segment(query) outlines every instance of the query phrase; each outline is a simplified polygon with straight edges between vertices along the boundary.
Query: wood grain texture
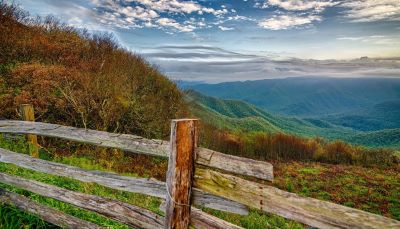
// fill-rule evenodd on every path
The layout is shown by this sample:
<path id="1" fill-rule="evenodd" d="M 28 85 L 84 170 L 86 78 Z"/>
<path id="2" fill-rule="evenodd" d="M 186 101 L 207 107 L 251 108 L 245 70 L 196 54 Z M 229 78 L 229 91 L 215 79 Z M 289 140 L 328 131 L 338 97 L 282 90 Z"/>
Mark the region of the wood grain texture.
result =
<path id="1" fill-rule="evenodd" d="M 197 229 L 240 229 L 243 228 L 233 224 L 232 224 L 216 217 L 211 215 L 204 212 L 199 209 L 192 207 L 191 212 L 191 225 L 192 225 Z"/>
<path id="2" fill-rule="evenodd" d="M 107 217 L 136 228 L 153 229 L 163 227 L 164 223 L 164 218 L 148 210 L 115 200 L 76 192 L 50 185 L 44 183 L 2 173 L 0 173 L 0 182 L 18 187 L 38 194 L 42 196 L 48 197 L 67 203 L 71 204 L 84 209 L 96 212 Z"/>
<path id="3" fill-rule="evenodd" d="M 38 216 L 43 219 L 43 220 L 58 226 L 62 228 L 81 229 L 96 229 L 105 228 L 95 224 L 82 220 L 49 207 L 38 203 L 33 201 L 26 197 L 15 193 L 0 189 L 0 202 L 6 204 L 16 207 L 24 211 Z"/>
<path id="4" fill-rule="evenodd" d="M 87 170 L 76 167 L 48 161 L 31 157 L 27 155 L 16 153 L 0 148 L 0 162 L 9 163 L 28 169 L 49 174 L 72 178 L 84 182 L 93 182 L 113 189 L 144 194 L 165 199 L 166 195 L 166 183 L 152 179 L 128 177 L 119 175 L 114 173 L 89 170 Z M 208 207 L 213 209 L 225 211 L 244 215 L 248 214 L 247 207 L 242 204 L 224 198 L 209 194 L 203 191 L 194 188 L 193 193 L 193 202 L 198 205 Z"/>
<path id="5" fill-rule="evenodd" d="M 29 121 L 34 122 L 35 120 L 34 109 L 32 105 L 28 104 L 23 104 L 21 105 L 20 106 L 20 112 L 23 120 L 25 121 Z M 32 156 L 38 158 L 39 156 L 37 135 L 27 134 L 27 140 L 30 144 L 30 151 Z"/>
<path id="6" fill-rule="evenodd" d="M 120 149 L 126 151 L 155 156 L 168 157 L 168 150 L 169 142 L 165 141 L 146 139 L 139 136 L 132 135 L 111 133 L 100 131 L 64 126 L 60 125 L 36 122 L 0 120 L 0 133 L 33 134 L 42 136 L 53 137 L 69 140 L 82 143 L 86 143 L 98 146 L 114 148 Z"/>
<path id="7" fill-rule="evenodd" d="M 193 226 L 197 229 L 242 229 L 242 227 L 235 225 L 216 217 L 209 214 L 199 209 L 192 206 L 191 208 L 190 223 Z M 166 204 L 164 200 L 160 206 L 160 210 L 164 212 L 165 212 L 166 208 Z"/>
<path id="8" fill-rule="evenodd" d="M 166 209 L 165 228 L 168 229 L 189 229 L 190 219 L 192 183 L 194 172 L 194 167 L 195 149 L 197 145 L 197 128 L 198 120 L 190 119 L 184 119 L 182 120 L 172 120 L 171 125 L 171 131 L 170 150 L 168 168 L 166 181 L 167 185 Z"/>
<path id="9" fill-rule="evenodd" d="M 196 163 L 207 166 L 212 168 L 216 168 L 224 170 L 230 172 L 242 175 L 250 176 L 269 181 L 273 181 L 273 168 L 272 164 L 266 162 L 254 160 L 246 158 L 233 156 L 232 155 L 224 154 L 209 149 L 203 148 L 197 148 L 196 150 L 197 154 Z"/>
<path id="10" fill-rule="evenodd" d="M 134 135 L 118 134 L 92 130 L 87 130 L 79 128 L 36 122 L 30 122 L 6 120 L 0 120 L 0 133 L 32 134 L 50 137 L 54 137 L 63 139 L 105 147 L 120 149 L 125 151 L 162 157 L 166 158 L 169 157 L 169 141 L 164 141 L 147 139 Z M 218 152 L 202 148 L 197 148 L 196 163 L 202 165 L 227 171 L 233 173 L 255 177 L 260 179 L 273 180 L 273 167 L 271 163 L 259 161 L 228 155 Z"/>
<path id="11" fill-rule="evenodd" d="M 383 229 L 396 228 L 400 228 L 400 222 L 389 218 L 355 209 L 332 203 L 311 198 L 301 197 L 295 194 L 283 191 L 274 187 L 269 186 L 245 180 L 231 175 L 219 173 L 215 171 L 200 169 L 196 169 L 196 174 L 194 182 L 194 186 L 202 189 L 213 194 L 225 197 L 266 212 L 272 213 L 318 228 L 354 228 L 358 229 L 365 228 L 378 228 Z"/>

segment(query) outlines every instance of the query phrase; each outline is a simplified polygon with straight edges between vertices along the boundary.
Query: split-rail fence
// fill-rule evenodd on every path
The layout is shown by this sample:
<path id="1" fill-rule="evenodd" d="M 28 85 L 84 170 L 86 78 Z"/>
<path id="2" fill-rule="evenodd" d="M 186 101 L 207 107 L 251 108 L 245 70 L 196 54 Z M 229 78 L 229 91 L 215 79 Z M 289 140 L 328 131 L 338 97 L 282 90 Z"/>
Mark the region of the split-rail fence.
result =
<path id="1" fill-rule="evenodd" d="M 244 215 L 248 214 L 248 207 L 285 217 L 316 228 L 400 228 L 400 222 L 386 217 L 328 202 L 306 197 L 284 191 L 266 184 L 273 179 L 273 166 L 269 163 L 225 154 L 197 146 L 198 138 L 197 119 L 184 119 L 172 120 L 170 141 L 154 140 L 132 135 L 111 133 L 46 123 L 34 122 L 32 106 L 23 106 L 22 109 L 32 109 L 22 113 L 26 121 L 0 120 L 0 133 L 15 134 L 27 134 L 31 144 L 37 144 L 36 135 L 57 138 L 104 147 L 115 148 L 123 151 L 160 157 L 169 159 L 166 183 L 153 179 L 128 177 L 108 172 L 93 171 L 40 159 L 35 149 L 31 156 L 13 152 L 0 148 L 0 162 L 13 164 L 31 170 L 74 179 L 84 182 L 93 182 L 113 189 L 142 194 L 165 199 L 165 201 L 160 208 L 166 213 L 164 217 L 148 210 L 116 200 L 72 191 L 44 183 L 6 174 L 0 172 L 0 182 L 86 209 L 135 228 L 188 228 L 190 224 L 196 228 L 216 228 L 227 229 L 239 227 L 204 212 L 196 207 L 204 207 Z M 58 226 L 70 228 L 101 228 L 100 226 L 85 221 L 33 201 L 19 194 L 0 189 L 0 202 L 13 205 L 25 211 L 33 213 L 45 220 Z M 260 182 L 248 181 L 246 177 L 250 177 Z"/>

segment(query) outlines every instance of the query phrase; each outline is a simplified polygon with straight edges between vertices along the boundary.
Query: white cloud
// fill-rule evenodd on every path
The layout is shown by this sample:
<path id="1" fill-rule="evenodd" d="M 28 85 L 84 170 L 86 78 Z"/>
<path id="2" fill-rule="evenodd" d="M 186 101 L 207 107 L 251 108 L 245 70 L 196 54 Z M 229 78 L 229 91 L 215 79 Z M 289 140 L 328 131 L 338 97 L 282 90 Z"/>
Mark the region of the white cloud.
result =
<path id="1" fill-rule="evenodd" d="M 167 0 L 126 0 L 129 2 L 135 2 L 147 7 L 148 8 L 154 10 L 158 12 L 162 12 L 183 13 L 188 14 L 196 12 L 200 14 L 207 13 L 213 14 L 215 15 L 219 15 L 228 13 L 227 9 L 216 10 L 212 8 L 205 7 L 193 1 L 189 1 Z"/>
<path id="2" fill-rule="evenodd" d="M 255 7 L 265 9 L 263 8 L 276 7 L 291 12 L 284 14 L 276 14 L 270 18 L 258 22 L 258 25 L 263 28 L 273 30 L 282 30 L 302 26 L 313 23 L 313 22 L 322 20 L 322 16 L 318 16 L 327 8 L 339 4 L 333 0 L 266 0 L 262 3 L 256 1 Z"/>
<path id="3" fill-rule="evenodd" d="M 96 14 L 94 14 L 101 23 L 105 25 L 128 29 L 131 28 L 156 28 L 163 29 L 166 33 L 168 29 L 174 30 L 169 32 L 181 31 L 182 32 L 192 32 L 197 29 L 202 28 L 208 28 L 211 26 L 201 16 L 199 19 L 199 15 L 208 14 L 214 15 L 218 19 L 223 19 L 226 14 L 231 14 L 232 12 L 228 11 L 226 7 L 221 6 L 221 9 L 215 9 L 201 5 L 197 1 L 167 0 L 91 0 L 96 8 Z M 190 16 L 190 20 L 186 19 Z"/>
<path id="4" fill-rule="evenodd" d="M 151 19 L 159 17 L 158 13 L 153 10 L 149 9 L 146 9 L 139 6 L 133 7 L 129 6 L 127 7 L 123 7 L 118 9 L 118 13 L 125 15 L 126 17 L 130 17 L 146 21 Z"/>
<path id="5" fill-rule="evenodd" d="M 379 0 L 381 1 L 373 0 L 354 0 L 348 1 L 343 2 L 340 6 L 348 9 L 345 12 L 345 16 L 355 22 L 367 22 L 385 20 L 400 21 L 400 0 Z"/>
<path id="6" fill-rule="evenodd" d="M 253 21 L 255 20 L 248 17 L 239 15 L 234 15 L 236 16 L 228 16 L 226 20 L 229 21 L 237 21 L 241 20 L 245 21 L 245 20 L 249 21 Z"/>
<path id="7" fill-rule="evenodd" d="M 320 76 L 345 77 L 354 76 L 352 77 L 387 76 L 400 77 L 400 57 L 386 58 L 359 58 L 351 60 L 322 60 L 287 58 L 272 58 L 262 55 L 251 55 L 234 52 L 211 46 L 187 46 L 167 45 L 169 46 L 152 47 L 141 53 L 153 63 L 162 66 L 162 70 L 166 72 L 168 76 L 175 80 L 194 80 L 212 82 L 245 80 L 302 76 Z"/>
<path id="8" fill-rule="evenodd" d="M 194 2 L 182 2 L 175 0 L 131 0 L 128 2 L 136 2 L 141 4 L 151 9 L 155 10 L 159 12 L 167 12 L 186 13 L 190 13 L 201 10 L 202 6 Z"/>
<path id="9" fill-rule="evenodd" d="M 336 38 L 337 40 L 344 41 L 349 41 L 360 42 L 378 45 L 388 45 L 399 46 L 400 44 L 400 36 L 392 36 L 376 35 L 373 35 L 369 36 L 343 36 Z"/>
<path id="10" fill-rule="evenodd" d="M 297 11 L 314 10 L 319 12 L 324 10 L 325 8 L 333 6 L 339 3 L 335 2 L 331 1 L 333 0 L 268 0 L 262 5 L 262 9 L 263 8 L 270 6 L 276 6 L 286 10 L 293 11 Z"/>
<path id="11" fill-rule="evenodd" d="M 321 19 L 322 18 L 316 15 L 301 16 L 293 15 L 278 15 L 280 16 L 275 16 L 269 19 L 264 20 L 259 22 L 258 25 L 263 28 L 273 30 L 283 30 L 305 25 L 310 24 L 315 21 L 320 21 Z"/>
<path id="12" fill-rule="evenodd" d="M 160 26 L 166 27 L 170 27 L 178 30 L 184 32 L 191 32 L 197 27 L 195 27 L 192 25 L 182 25 L 177 22 L 173 19 L 167 18 L 161 18 L 156 21 Z"/>
<path id="13" fill-rule="evenodd" d="M 218 26 L 219 29 L 223 31 L 230 31 L 235 29 L 231 27 L 230 27 Z"/>

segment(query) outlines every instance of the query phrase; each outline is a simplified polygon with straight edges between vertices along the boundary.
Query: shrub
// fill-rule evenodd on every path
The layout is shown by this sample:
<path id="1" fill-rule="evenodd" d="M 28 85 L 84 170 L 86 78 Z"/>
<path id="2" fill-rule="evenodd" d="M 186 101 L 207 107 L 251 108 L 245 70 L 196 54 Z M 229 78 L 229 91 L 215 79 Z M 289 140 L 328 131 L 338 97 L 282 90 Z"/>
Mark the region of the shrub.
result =
<path id="1" fill-rule="evenodd" d="M 0 1 L 0 51 L 0 119 L 19 119 L 17 109 L 20 104 L 27 103 L 33 104 L 39 121 L 49 122 L 114 132 L 135 133 L 143 136 L 163 138 L 169 135 L 169 119 L 181 117 L 187 114 L 182 95 L 175 84 L 170 81 L 156 69 L 139 56 L 120 48 L 111 34 L 90 34 L 85 31 L 79 31 L 63 24 L 51 17 L 32 19 L 23 11 L 14 5 L 8 5 L 4 1 Z"/>

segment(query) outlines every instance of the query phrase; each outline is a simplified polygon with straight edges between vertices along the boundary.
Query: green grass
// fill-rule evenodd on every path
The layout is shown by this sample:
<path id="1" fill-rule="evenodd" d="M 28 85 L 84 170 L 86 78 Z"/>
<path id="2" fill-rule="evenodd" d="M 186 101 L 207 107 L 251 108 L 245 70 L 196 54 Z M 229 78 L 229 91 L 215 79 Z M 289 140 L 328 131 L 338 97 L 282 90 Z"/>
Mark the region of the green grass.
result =
<path id="1" fill-rule="evenodd" d="M 159 198 L 111 189 L 103 186 L 92 183 L 86 183 L 63 177 L 55 176 L 18 167 L 12 164 L 0 163 L 0 172 L 42 182 L 64 188 L 70 190 L 114 199 L 129 203 L 149 210 L 161 215 L 164 214 L 158 209 L 161 202 Z M 255 210 L 250 210 L 249 216 L 242 216 L 204 208 L 204 211 L 228 221 L 247 228 L 304 228 L 301 224 L 288 220 L 278 216 L 271 215 Z M 62 211 L 79 218 L 85 220 L 110 228 L 129 228 L 119 223 L 96 214 L 53 199 L 44 197 L 12 186 L 0 183 L 0 187 L 5 189 L 28 197 L 35 201 Z M 51 228 L 51 225 L 44 222 L 37 217 L 30 214 L 24 213 L 13 207 L 7 206 L 2 207 L 2 220 L 0 224 L 9 225 L 14 225 L 16 211 L 21 216 L 19 216 L 28 228 L 34 228 L 38 227 L 47 228 Z M 112 171 L 105 165 L 100 165 L 94 160 L 84 157 L 52 155 L 53 161 L 80 167 L 85 169 L 107 171 Z M 28 147 L 26 147 L 23 138 L 19 138 L 15 141 L 10 141 L 3 138 L 0 142 L 0 147 L 8 149 L 12 148 L 18 152 L 23 153 L 29 152 Z M 124 173 L 124 175 L 137 176 L 137 173 Z M 22 228 L 18 223 L 15 227 L 8 228 Z M 150 161 L 155 163 L 158 159 Z M 43 157 L 44 151 L 41 152 Z M 164 163 L 160 160 L 159 163 Z"/>
<path id="2" fill-rule="evenodd" d="M 368 168 L 356 166 L 319 164 L 321 163 L 289 162 L 286 163 L 278 162 L 274 164 L 274 176 L 275 174 L 274 186 L 292 192 L 298 193 L 303 196 L 326 200 L 347 206 L 357 208 L 362 210 L 400 220 L 400 174 L 398 168 L 385 169 L 377 168 Z"/>
<path id="3" fill-rule="evenodd" d="M 400 174 L 398 168 L 384 169 L 342 165 L 331 165 L 318 163 L 294 162 L 273 162 L 275 179 L 272 185 L 284 190 L 296 193 L 300 195 L 329 201 L 347 206 L 356 208 L 400 220 Z M 161 200 L 153 197 L 110 189 L 93 183 L 85 183 L 70 179 L 27 170 L 10 164 L 0 163 L 0 172 L 35 180 L 79 192 L 115 199 L 148 209 L 158 214 L 163 215 L 159 208 Z M 305 228 L 301 224 L 273 215 L 252 209 L 249 215 L 244 216 L 203 208 L 204 211 L 232 223 L 248 228 Z M 127 228 L 126 226 L 98 215 L 52 199 L 43 197 L 5 184 L 0 184 L 0 187 L 26 196 L 38 202 L 68 213 L 82 219 L 111 228 Z M 52 225 L 45 223 L 33 215 L 24 213 L 12 207 L 1 205 L 1 211 L 0 224 L 7 228 L 52 228 Z M 94 159 L 92 154 L 85 156 L 82 152 L 66 155 L 41 151 L 41 157 L 50 158 L 54 161 L 93 170 L 115 171 L 113 167 L 106 163 L 101 163 L 102 157 Z M 13 148 L 22 153 L 30 152 L 22 137 L 12 141 L 3 138 L 0 142 L 0 148 Z M 143 168 L 131 162 L 131 166 L 124 166 L 124 171 L 118 171 L 122 174 L 137 177 Z M 164 160 L 139 157 L 141 164 L 161 164 L 165 173 L 166 165 Z M 159 173 L 159 167 L 148 167 L 145 172 L 145 176 L 152 177 Z M 103 155 L 115 164 L 131 160 L 126 156 L 118 159 Z M 15 224 L 16 214 L 21 220 L 21 224 Z M 16 227 L 9 227 L 14 223 Z"/>
<path id="4" fill-rule="evenodd" d="M 7 229 L 17 229 L 22 228 L 26 229 L 41 228 L 46 228 L 50 229 L 55 228 L 59 228 L 56 226 L 51 224 L 44 221 L 35 215 L 24 212 L 12 206 L 1 204 L 0 205 L 0 228 Z"/>

